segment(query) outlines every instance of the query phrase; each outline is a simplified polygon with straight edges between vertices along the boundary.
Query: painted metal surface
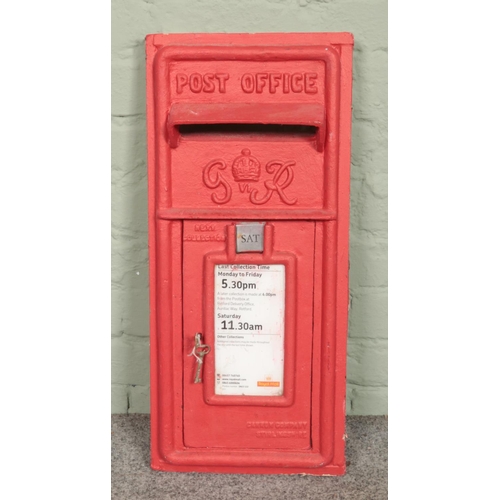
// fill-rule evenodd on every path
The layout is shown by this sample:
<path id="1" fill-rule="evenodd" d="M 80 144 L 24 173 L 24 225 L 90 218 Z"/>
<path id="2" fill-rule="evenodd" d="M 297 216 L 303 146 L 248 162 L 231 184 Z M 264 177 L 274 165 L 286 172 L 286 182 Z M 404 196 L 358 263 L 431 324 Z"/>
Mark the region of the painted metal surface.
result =
<path id="1" fill-rule="evenodd" d="M 150 35 L 146 38 L 147 56 L 151 366 L 151 466 L 157 470 L 241 473 L 300 473 L 328 475 L 345 473 L 344 445 L 345 385 L 348 283 L 349 188 L 352 38 L 348 33 L 318 33 L 310 34 L 230 34 Z M 236 358 L 261 343 L 262 348 L 276 357 L 277 372 L 242 381 L 252 364 L 236 373 L 224 373 L 219 362 L 227 357 L 228 333 Z M 263 249 L 237 252 L 236 225 L 246 221 L 264 223 Z M 259 278 L 218 276 L 218 272 L 232 267 L 237 272 L 257 272 L 259 268 L 279 271 L 285 289 Z M 259 319 L 258 309 L 264 298 L 257 293 L 281 294 L 284 307 L 268 301 L 280 310 Z M 271 332 L 282 336 L 282 352 L 263 338 Z M 223 295 L 223 279 L 236 289 L 233 294 Z M 201 333 L 197 343 L 211 347 L 196 350 L 195 334 Z M 220 390 L 223 379 L 225 387 L 238 386 L 243 390 Z M 249 382 L 257 387 L 244 391 Z"/>

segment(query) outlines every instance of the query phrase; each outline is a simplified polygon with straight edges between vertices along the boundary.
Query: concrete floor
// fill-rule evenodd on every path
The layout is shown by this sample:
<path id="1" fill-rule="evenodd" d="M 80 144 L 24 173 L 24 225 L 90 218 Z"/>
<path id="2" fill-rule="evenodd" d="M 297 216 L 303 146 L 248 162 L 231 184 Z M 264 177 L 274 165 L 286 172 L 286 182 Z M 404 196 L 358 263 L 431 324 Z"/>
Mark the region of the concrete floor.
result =
<path id="1" fill-rule="evenodd" d="M 253 499 L 308 500 L 328 499 L 337 500 L 377 500 L 387 499 L 388 493 L 388 419 L 383 416 L 355 416 L 347 417 L 346 429 L 348 436 L 346 446 L 347 474 L 341 477 L 321 477 L 313 476 L 210 474 L 188 473 L 169 473 L 153 471 L 149 465 L 149 415 L 132 414 L 128 415 L 112 415 L 112 500 L 119 500 L 218 499 L 223 500 Z"/>

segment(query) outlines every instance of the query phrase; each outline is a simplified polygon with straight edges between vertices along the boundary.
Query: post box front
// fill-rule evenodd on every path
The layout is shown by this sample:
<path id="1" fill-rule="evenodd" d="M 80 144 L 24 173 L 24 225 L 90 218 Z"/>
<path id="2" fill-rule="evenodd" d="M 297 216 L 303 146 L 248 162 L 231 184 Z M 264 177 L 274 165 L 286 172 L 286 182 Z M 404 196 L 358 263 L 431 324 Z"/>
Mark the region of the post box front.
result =
<path id="1" fill-rule="evenodd" d="M 346 345 L 348 286 L 349 183 L 352 37 L 349 33 L 311 34 L 217 34 L 149 35 L 146 40 L 147 58 L 151 368 L 151 466 L 157 470 L 214 472 L 340 474 L 345 473 L 344 444 Z"/>

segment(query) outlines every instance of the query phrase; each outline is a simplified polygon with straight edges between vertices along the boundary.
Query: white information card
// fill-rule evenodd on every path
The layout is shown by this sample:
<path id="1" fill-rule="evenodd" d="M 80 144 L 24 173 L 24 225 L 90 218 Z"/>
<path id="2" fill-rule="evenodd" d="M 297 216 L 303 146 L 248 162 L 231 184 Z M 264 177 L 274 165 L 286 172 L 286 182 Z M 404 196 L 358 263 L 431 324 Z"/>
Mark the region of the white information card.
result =
<path id="1" fill-rule="evenodd" d="M 283 392 L 284 352 L 285 271 L 285 265 L 228 264 L 215 266 L 215 387 L 215 394 L 222 395 L 280 396 Z"/>

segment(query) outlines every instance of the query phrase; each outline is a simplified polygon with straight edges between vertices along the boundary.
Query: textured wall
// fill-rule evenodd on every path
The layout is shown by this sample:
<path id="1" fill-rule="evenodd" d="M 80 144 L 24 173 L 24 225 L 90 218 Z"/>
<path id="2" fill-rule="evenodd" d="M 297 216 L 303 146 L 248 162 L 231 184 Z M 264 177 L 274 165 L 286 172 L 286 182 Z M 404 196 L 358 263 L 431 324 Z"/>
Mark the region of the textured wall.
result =
<path id="1" fill-rule="evenodd" d="M 144 36 L 149 33 L 190 32 L 344 31 L 353 32 L 355 40 L 354 64 L 351 192 L 351 244 L 350 273 L 351 305 L 349 322 L 347 409 L 349 414 L 387 414 L 387 0 L 132 0 L 113 0 L 112 5 L 112 412 L 149 412 L 149 358 L 146 130 Z"/>

